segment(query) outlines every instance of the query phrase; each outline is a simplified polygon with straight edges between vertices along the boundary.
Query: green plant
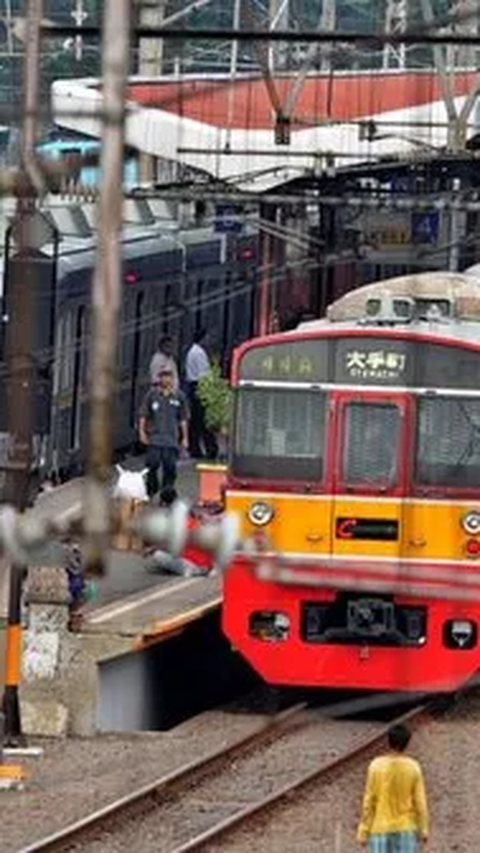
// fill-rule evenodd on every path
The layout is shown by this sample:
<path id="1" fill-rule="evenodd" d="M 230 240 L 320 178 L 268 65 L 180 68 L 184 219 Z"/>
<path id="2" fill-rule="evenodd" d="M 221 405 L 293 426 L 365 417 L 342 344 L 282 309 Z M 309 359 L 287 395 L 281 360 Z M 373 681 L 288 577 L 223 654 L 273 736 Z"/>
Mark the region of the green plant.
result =
<path id="1" fill-rule="evenodd" d="M 209 372 L 199 380 L 197 388 L 198 397 L 204 408 L 205 416 L 205 421 L 208 428 L 217 433 L 227 432 L 229 426 L 232 403 L 232 390 L 228 382 L 222 375 L 219 363 L 218 361 L 214 361 Z"/>

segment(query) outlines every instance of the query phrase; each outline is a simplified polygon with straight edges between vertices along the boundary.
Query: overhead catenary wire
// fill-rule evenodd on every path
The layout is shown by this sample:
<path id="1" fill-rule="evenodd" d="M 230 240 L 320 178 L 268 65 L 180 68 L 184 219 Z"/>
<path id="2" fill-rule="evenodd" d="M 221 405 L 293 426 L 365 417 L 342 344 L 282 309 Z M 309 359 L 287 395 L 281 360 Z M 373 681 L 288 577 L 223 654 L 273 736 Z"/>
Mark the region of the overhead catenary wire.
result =
<path id="1" fill-rule="evenodd" d="M 215 28 L 194 29 L 190 28 L 179 28 L 143 27 L 134 27 L 134 34 L 140 38 L 198 41 L 205 39 L 228 41 L 250 42 L 254 41 L 269 42 L 341 43 L 366 45 L 376 49 L 387 44 L 428 45 L 466 45 L 479 46 L 480 36 L 455 31 L 438 33 L 429 28 L 418 27 L 414 30 L 386 33 L 353 31 L 295 30 L 275 30 L 241 29 L 234 33 L 230 30 Z M 42 30 L 46 36 L 57 37 L 70 37 L 95 38 L 99 36 L 99 27 L 56 24 L 52 23 L 43 25 Z"/>

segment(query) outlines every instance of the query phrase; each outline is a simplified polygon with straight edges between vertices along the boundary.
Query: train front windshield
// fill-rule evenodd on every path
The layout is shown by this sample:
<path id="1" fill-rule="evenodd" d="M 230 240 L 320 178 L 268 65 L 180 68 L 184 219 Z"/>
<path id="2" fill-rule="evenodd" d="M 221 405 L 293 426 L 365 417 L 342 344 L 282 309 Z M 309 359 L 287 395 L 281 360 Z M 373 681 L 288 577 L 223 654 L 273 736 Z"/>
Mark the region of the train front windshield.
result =
<path id="1" fill-rule="evenodd" d="M 467 489 L 480 487 L 480 399 L 444 396 L 433 398 L 428 397 L 418 400 L 415 480 L 418 485 L 425 486 Z"/>
<path id="2" fill-rule="evenodd" d="M 322 481 L 324 471 L 325 447 L 326 395 L 320 391 L 263 388 L 242 388 L 238 393 L 236 405 L 235 430 L 232 466 L 234 474 L 241 477 Z"/>
<path id="3" fill-rule="evenodd" d="M 297 340 L 252 347 L 242 356 L 239 366 L 235 429 L 232 458 L 232 474 L 240 478 L 309 482 L 349 491 L 410 489 L 414 492 L 480 490 L 480 349 L 445 342 L 370 335 Z"/>

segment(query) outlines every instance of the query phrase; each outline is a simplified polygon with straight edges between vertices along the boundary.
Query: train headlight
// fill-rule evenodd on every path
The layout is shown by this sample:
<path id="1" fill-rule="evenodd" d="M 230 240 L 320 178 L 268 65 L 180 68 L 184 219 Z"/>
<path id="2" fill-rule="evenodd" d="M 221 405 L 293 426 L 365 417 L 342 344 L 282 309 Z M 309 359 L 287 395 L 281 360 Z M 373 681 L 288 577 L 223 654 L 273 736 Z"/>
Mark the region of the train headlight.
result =
<path id="1" fill-rule="evenodd" d="M 275 511 L 273 506 L 263 501 L 255 501 L 249 508 L 247 514 L 249 521 L 256 526 L 265 526 L 273 519 Z"/>
<path id="2" fill-rule="evenodd" d="M 446 646 L 453 649 L 466 650 L 474 648 L 477 643 L 477 626 L 474 621 L 467 619 L 448 620 L 444 625 L 444 642 Z"/>
<path id="3" fill-rule="evenodd" d="M 475 535 L 480 533 L 480 512 L 476 511 L 471 511 L 464 515 L 461 522 L 463 527 L 464 531 L 470 535 Z"/>

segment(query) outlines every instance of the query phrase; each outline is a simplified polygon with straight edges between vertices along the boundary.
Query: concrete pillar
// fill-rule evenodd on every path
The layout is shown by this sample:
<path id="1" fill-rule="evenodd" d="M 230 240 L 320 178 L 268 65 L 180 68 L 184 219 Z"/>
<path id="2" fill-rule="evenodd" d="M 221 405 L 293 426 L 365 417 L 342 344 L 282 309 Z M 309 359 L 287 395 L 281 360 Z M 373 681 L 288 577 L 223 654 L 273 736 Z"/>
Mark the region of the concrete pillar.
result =
<path id="1" fill-rule="evenodd" d="M 139 158 L 139 178 L 141 183 L 152 184 L 156 182 L 156 159 L 154 156 L 140 151 Z"/>
<path id="2" fill-rule="evenodd" d="M 162 74 L 163 52 L 164 40 L 154 36 L 154 38 L 141 38 L 139 47 L 138 75 L 153 78 Z M 141 26 L 147 27 L 158 28 L 162 23 L 165 11 L 165 3 L 161 0 L 140 0 L 139 9 L 139 21 Z"/>
<path id="3" fill-rule="evenodd" d="M 8 614 L 9 588 L 10 567 L 8 559 L 3 555 L 0 559 L 0 622 L 6 621 Z"/>
<path id="4" fill-rule="evenodd" d="M 138 67 L 138 74 L 143 77 L 150 78 L 156 78 L 162 74 L 163 58 L 163 40 L 158 38 L 142 38 L 139 44 Z M 142 26 L 155 28 L 160 26 L 164 17 L 165 7 L 163 0 L 140 0 L 139 7 L 139 21 Z M 139 175 L 141 183 L 153 183 L 156 178 L 156 168 L 155 157 L 141 151 L 139 158 Z"/>
<path id="5" fill-rule="evenodd" d="M 132 639 L 118 634 L 100 633 L 73 633 L 68 629 L 69 613 L 69 593 L 66 573 L 63 568 L 40 567 L 30 570 L 26 586 L 27 627 L 24 633 L 23 663 L 20 696 L 22 727 L 25 735 L 63 737 L 69 734 L 86 737 L 96 735 L 99 713 L 100 691 L 99 663 L 132 651 Z"/>
<path id="6" fill-rule="evenodd" d="M 25 601 L 28 615 L 28 626 L 24 633 L 24 639 L 20 699 L 24 733 L 49 736 L 62 735 L 67 734 L 68 710 L 64 703 L 57 700 L 51 688 L 61 675 L 62 650 L 67 638 L 70 600 L 66 571 L 62 568 L 46 567 L 30 569 L 27 581 Z"/>

